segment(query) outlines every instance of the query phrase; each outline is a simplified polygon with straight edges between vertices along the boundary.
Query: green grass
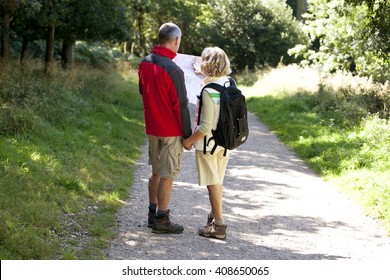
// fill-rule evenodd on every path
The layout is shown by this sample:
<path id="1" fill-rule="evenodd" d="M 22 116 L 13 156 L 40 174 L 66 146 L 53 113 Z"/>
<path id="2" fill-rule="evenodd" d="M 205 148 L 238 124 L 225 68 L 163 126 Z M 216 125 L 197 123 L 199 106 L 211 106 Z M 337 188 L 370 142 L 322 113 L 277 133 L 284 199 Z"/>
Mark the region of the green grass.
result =
<path id="1" fill-rule="evenodd" d="M 303 85 L 299 90 L 296 84 L 292 85 L 290 91 L 284 75 L 279 75 L 279 82 L 270 87 L 269 91 L 256 96 L 256 86 L 247 89 L 249 99 L 247 108 L 258 116 L 260 120 L 268 125 L 282 141 L 286 143 L 320 175 L 325 179 L 337 185 L 349 195 L 361 203 L 367 214 L 380 220 L 390 236 L 390 172 L 390 123 L 386 109 L 388 100 L 382 98 L 389 95 L 389 87 L 385 86 L 372 85 L 356 86 L 359 90 L 347 84 L 339 84 L 336 91 L 331 83 L 340 77 L 329 78 L 318 85 L 317 91 L 313 91 L 313 87 L 306 89 Z M 289 80 L 294 81 L 294 76 L 302 74 L 294 68 L 287 76 Z M 356 78 L 349 78 L 351 83 L 357 83 Z M 261 78 L 256 85 L 265 84 Z M 276 69 L 276 74 L 287 70 Z M 265 75 L 267 82 L 271 75 Z M 376 112 L 371 108 L 377 108 Z"/>
<path id="2" fill-rule="evenodd" d="M 100 259 L 105 257 L 102 252 L 108 241 L 114 235 L 115 215 L 122 201 L 127 195 L 133 179 L 134 162 L 140 156 L 140 147 L 144 140 L 144 133 L 142 104 L 134 76 L 129 75 L 130 71 L 122 72 L 112 69 L 104 71 L 81 67 L 71 72 L 57 71 L 49 76 L 44 76 L 41 65 L 32 62 L 32 66 L 21 69 L 11 66 L 3 68 L 0 74 L 0 210 L 0 259 Z"/>

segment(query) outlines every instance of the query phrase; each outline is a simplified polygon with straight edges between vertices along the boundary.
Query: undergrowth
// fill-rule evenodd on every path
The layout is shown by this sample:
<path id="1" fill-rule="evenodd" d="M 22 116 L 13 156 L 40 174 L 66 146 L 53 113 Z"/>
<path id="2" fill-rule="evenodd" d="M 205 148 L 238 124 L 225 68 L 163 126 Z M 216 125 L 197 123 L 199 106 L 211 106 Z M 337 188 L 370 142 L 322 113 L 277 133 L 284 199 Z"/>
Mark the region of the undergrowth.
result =
<path id="1" fill-rule="evenodd" d="M 14 65 L 2 66 L 0 73 L 0 253 L 0 259 L 82 259 L 105 258 L 101 250 L 113 234 L 112 228 L 115 224 L 115 214 L 131 185 L 134 163 L 140 153 L 140 147 L 144 140 L 144 133 L 142 104 L 134 78 L 129 70 L 119 73 L 117 69 L 99 70 L 80 65 L 72 71 L 67 71 L 57 68 L 49 75 L 45 75 L 39 62 L 30 62 L 22 67 Z"/>
<path id="2" fill-rule="evenodd" d="M 279 81 L 269 85 L 269 90 L 256 96 L 256 85 L 247 91 L 249 99 L 248 106 L 249 110 L 253 112 L 277 134 L 280 139 L 286 143 L 320 175 L 339 186 L 344 191 L 356 199 L 364 206 L 366 213 L 382 222 L 390 236 L 390 176 L 388 171 L 390 167 L 390 123 L 389 119 L 390 97 L 390 84 L 375 84 L 368 79 L 339 74 L 328 77 L 319 77 L 317 71 L 308 77 L 317 77 L 318 84 L 315 91 L 310 81 L 307 89 L 299 77 L 308 69 L 300 70 L 295 67 L 286 67 L 264 75 L 256 84 L 260 85 L 271 80 L 272 76 L 278 77 Z M 276 75 L 282 73 L 286 75 Z"/>

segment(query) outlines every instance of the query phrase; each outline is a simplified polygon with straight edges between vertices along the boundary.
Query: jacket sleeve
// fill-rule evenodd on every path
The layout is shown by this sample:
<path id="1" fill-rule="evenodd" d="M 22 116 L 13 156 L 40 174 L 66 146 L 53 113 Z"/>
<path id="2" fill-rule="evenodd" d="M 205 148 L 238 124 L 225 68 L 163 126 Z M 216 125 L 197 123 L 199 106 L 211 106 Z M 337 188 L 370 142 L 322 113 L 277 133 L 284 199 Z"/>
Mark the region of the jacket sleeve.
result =
<path id="1" fill-rule="evenodd" d="M 176 89 L 179 101 L 180 109 L 180 114 L 182 129 L 183 137 L 186 138 L 190 137 L 192 134 L 191 122 L 190 117 L 188 106 L 188 100 L 184 77 L 184 73 L 182 70 L 178 71 L 174 77 L 175 80 L 174 83 L 176 85 Z"/>

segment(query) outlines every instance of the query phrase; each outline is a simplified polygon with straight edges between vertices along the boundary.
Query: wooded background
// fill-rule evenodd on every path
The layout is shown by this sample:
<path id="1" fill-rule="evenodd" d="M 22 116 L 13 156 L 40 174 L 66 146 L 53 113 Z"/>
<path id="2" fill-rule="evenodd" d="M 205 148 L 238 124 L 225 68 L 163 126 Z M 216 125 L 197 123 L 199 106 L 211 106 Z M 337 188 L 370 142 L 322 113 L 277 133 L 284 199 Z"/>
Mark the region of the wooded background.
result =
<path id="1" fill-rule="evenodd" d="M 5 64 L 12 57 L 17 57 L 22 62 L 29 56 L 44 57 L 47 69 L 51 63 L 60 60 L 65 68 L 72 68 L 77 57 L 77 45 L 83 43 L 88 45 L 98 42 L 118 51 L 131 57 L 141 57 L 148 53 L 156 42 L 157 30 L 162 23 L 172 21 L 179 25 L 184 33 L 180 52 L 198 55 L 205 46 L 217 45 L 225 49 L 232 61 L 235 71 L 250 70 L 267 66 L 297 62 L 305 64 L 320 64 L 327 71 L 347 70 L 359 75 L 371 76 L 375 79 L 382 82 L 388 79 L 390 44 L 390 0 L 277 0 L 273 1 L 255 0 L 161 0 L 157 1 L 145 0 L 90 0 L 86 1 L 68 0 L 1 0 L 0 9 L 1 22 L 0 31 L 2 39 L 2 60 Z"/>

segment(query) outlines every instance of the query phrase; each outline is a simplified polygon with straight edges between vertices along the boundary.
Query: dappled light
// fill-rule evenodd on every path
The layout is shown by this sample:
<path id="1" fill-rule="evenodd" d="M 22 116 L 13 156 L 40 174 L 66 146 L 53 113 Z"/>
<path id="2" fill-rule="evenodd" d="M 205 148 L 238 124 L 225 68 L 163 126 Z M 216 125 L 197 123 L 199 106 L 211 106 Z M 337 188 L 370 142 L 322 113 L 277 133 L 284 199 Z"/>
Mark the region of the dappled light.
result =
<path id="1" fill-rule="evenodd" d="M 105 1 L 11 1 L 0 2 L 0 195 L 0 259 L 290 259 L 340 259 L 389 258 L 390 247 L 385 236 L 390 234 L 390 118 L 389 1 L 322 0 L 302 1 L 229 0 L 201 1 L 178 0 L 146 1 L 109 0 Z M 176 236 L 160 236 L 151 234 L 145 222 L 149 171 L 145 141 L 144 110 L 139 90 L 137 70 L 142 59 L 158 42 L 157 32 L 163 21 L 176 22 L 182 30 L 179 53 L 197 57 L 208 46 L 221 46 L 230 59 L 233 77 L 246 99 L 249 112 L 249 137 L 247 143 L 232 151 L 224 182 L 223 205 L 228 227 L 227 241 L 197 237 L 198 226 L 205 224 L 210 205 L 206 187 L 198 185 L 193 151 L 185 152 L 182 175 L 175 180 L 171 203 L 173 220 L 185 225 L 184 234 Z M 190 98 L 191 120 L 195 110 L 194 98 Z M 106 248 L 113 237 L 113 248 Z"/>
<path id="2" fill-rule="evenodd" d="M 148 203 L 147 188 L 147 178 L 151 167 L 140 163 L 135 174 L 137 179 L 132 188 L 128 203 L 120 211 L 118 217 L 119 223 L 118 238 L 113 241 L 108 253 L 110 259 L 154 259 L 158 258 L 171 259 L 268 259 L 301 260 L 310 259 L 315 260 L 358 259 L 367 257 L 366 253 L 359 256 L 359 250 L 375 250 L 383 240 L 373 229 L 363 215 L 350 220 L 351 214 L 358 210 L 357 206 L 349 201 L 338 192 L 337 188 L 324 182 L 311 171 L 290 149 L 279 143 L 277 138 L 264 126 L 256 122 L 254 116 L 250 115 L 251 134 L 247 142 L 232 152 L 224 182 L 223 199 L 224 215 L 228 228 L 226 241 L 206 239 L 197 235 L 198 228 L 205 224 L 207 215 L 210 210 L 208 194 L 205 186 L 197 186 L 194 152 L 184 152 L 183 174 L 175 181 L 171 201 L 172 220 L 184 225 L 184 233 L 177 235 L 154 235 L 146 225 L 146 211 Z M 141 163 L 147 163 L 147 154 L 144 149 L 144 155 L 139 159 Z M 377 253 L 383 258 L 387 254 L 384 248 Z M 354 246 L 359 248 L 349 248 L 349 239 L 354 239 Z"/>

